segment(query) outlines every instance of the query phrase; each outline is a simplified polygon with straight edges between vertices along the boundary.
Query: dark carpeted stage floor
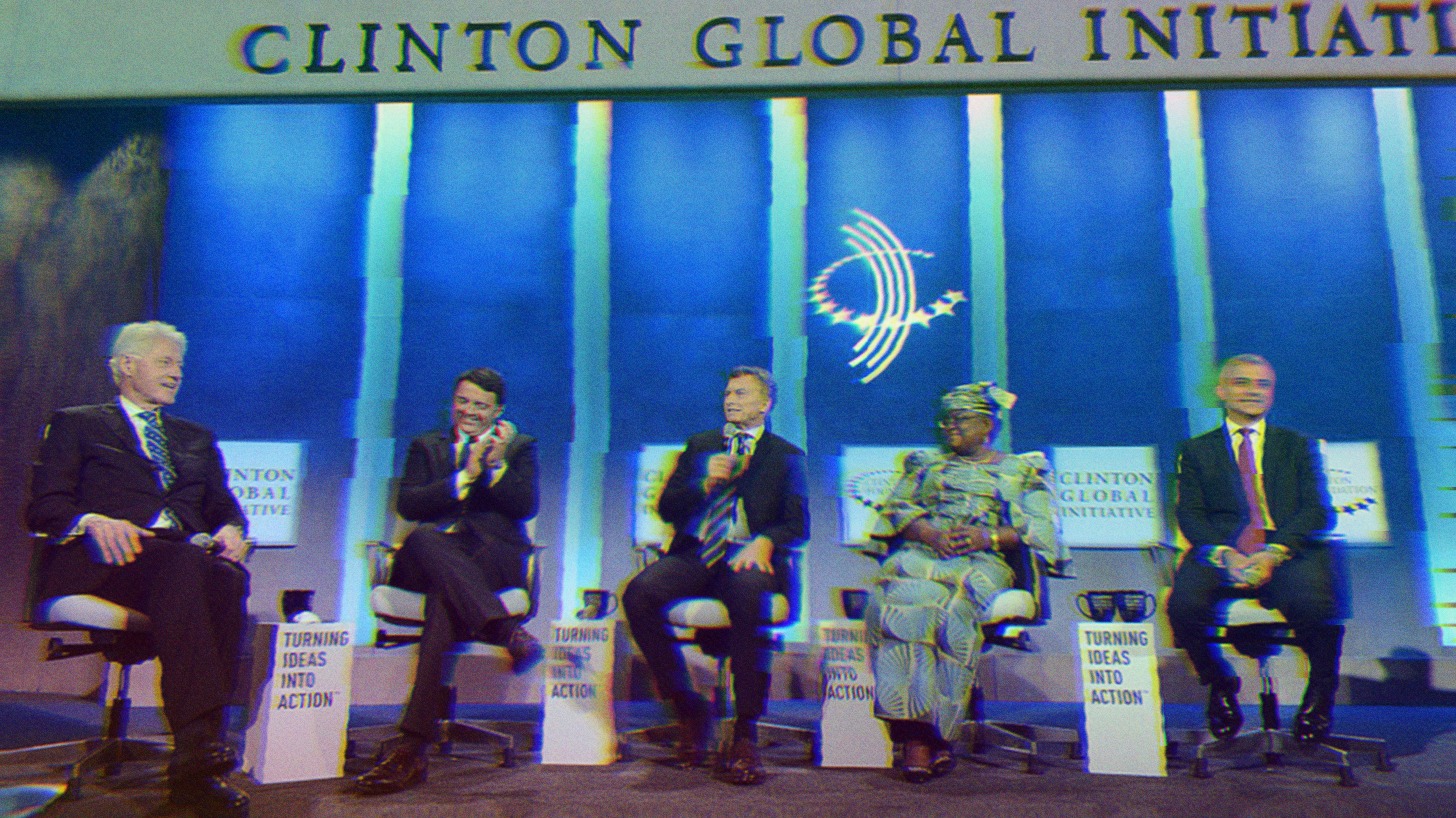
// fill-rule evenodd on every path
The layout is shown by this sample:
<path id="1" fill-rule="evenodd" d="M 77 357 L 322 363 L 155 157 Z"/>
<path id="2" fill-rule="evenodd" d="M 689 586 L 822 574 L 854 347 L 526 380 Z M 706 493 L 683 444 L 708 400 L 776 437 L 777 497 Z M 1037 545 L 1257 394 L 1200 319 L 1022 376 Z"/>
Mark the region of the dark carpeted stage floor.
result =
<path id="1" fill-rule="evenodd" d="M 769 747 L 770 780 L 759 788 L 737 788 L 714 781 L 706 771 L 680 771 L 654 763 L 656 748 L 642 748 L 634 759 L 603 767 L 542 767 L 530 754 L 515 768 L 499 768 L 485 750 L 480 759 L 432 758 L 429 784 L 411 792 L 366 800 L 349 794 L 342 779 L 262 786 L 237 778 L 251 792 L 257 817 L 364 816 L 427 818 L 462 816 L 827 816 L 1038 816 L 1297 816 L 1456 816 L 1456 708 L 1349 706 L 1336 712 L 1339 732 L 1386 738 L 1397 766 L 1393 772 L 1378 772 L 1367 757 L 1357 763 L 1358 788 L 1339 787 L 1330 769 L 1295 756 L 1275 771 L 1216 763 L 1212 779 L 1192 778 L 1187 761 L 1175 760 L 1166 779 L 1090 775 L 1075 761 L 1053 758 L 1043 775 L 1027 775 L 1015 757 L 993 752 L 982 758 L 966 758 L 950 776 L 919 786 L 904 784 L 892 770 L 820 770 L 809 765 L 800 747 Z M 101 713 L 95 704 L 51 697 L 10 694 L 0 697 L 0 748 L 94 736 Z M 119 817 L 166 815 L 158 767 L 137 763 L 114 779 L 88 782 L 80 799 L 53 804 L 44 815 Z M 64 757 L 43 758 L 0 759 L 0 797 L 62 782 L 57 765 Z M 992 717 L 1074 727 L 1080 716 L 1074 705 L 1007 704 L 992 708 Z M 467 707 L 462 716 L 499 719 L 539 718 L 539 708 Z M 776 703 L 772 715 L 782 722 L 808 724 L 818 715 L 815 704 Z M 397 714 L 397 708 L 354 709 L 354 726 L 388 725 Z M 660 716 L 654 704 L 621 707 L 620 727 L 646 723 Z M 1196 706 L 1168 706 L 1169 727 L 1196 727 L 1202 714 Z M 133 736 L 159 730 L 156 711 L 137 710 L 133 718 Z M 357 773 L 367 762 L 356 758 L 348 769 Z M 1246 708 L 1251 723 L 1258 714 Z"/>

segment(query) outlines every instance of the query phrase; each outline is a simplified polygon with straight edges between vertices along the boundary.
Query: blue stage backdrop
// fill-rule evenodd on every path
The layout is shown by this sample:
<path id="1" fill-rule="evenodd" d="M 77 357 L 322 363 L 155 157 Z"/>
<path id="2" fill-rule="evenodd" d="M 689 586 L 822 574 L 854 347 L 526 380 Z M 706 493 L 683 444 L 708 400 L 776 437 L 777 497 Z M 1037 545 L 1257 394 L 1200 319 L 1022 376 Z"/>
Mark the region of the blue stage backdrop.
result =
<path id="1" fill-rule="evenodd" d="M 359 273 L 364 236 L 364 198 L 369 189 L 373 110 L 369 105 L 265 105 L 174 107 L 167 130 L 172 161 L 159 315 L 189 334 L 186 374 L 177 411 L 213 427 L 224 440 L 301 440 L 305 445 L 305 476 L 300 499 L 300 548 L 292 552 L 258 554 L 253 560 L 252 607 L 265 616 L 275 616 L 279 591 L 285 588 L 316 588 L 320 613 L 336 615 L 343 478 L 351 476 L 353 460 L 352 420 L 358 388 L 363 318 L 363 295 Z"/>
<path id="2" fill-rule="evenodd" d="M 194 336 L 180 411 L 216 427 L 224 438 L 304 440 L 308 448 L 303 537 L 298 551 L 255 559 L 255 610 L 269 610 L 276 587 L 320 587 L 324 611 L 358 609 L 327 596 L 357 548 L 341 532 L 389 517 L 388 504 L 348 509 L 343 488 L 356 469 L 355 425 L 362 370 L 388 369 L 366 398 L 392 404 L 382 424 L 395 460 L 369 475 L 397 474 L 408 438 L 445 422 L 450 379 L 463 368 L 485 363 L 506 373 L 509 416 L 542 441 L 543 507 L 536 534 L 551 551 L 542 620 L 562 614 L 552 580 L 600 575 L 609 588 L 627 577 L 635 456 L 644 443 L 673 443 L 719 422 L 722 374 L 734 364 L 804 361 L 803 396 L 788 403 L 802 417 L 815 510 L 809 617 L 831 615 L 826 584 L 851 582 L 865 567 L 840 551 L 834 461 L 842 446 L 932 441 L 935 400 L 945 388 L 998 371 L 1020 396 L 1007 443 L 1018 451 L 1067 445 L 1156 446 L 1166 472 L 1176 446 L 1214 403 L 1206 380 L 1215 356 L 1257 350 L 1280 370 L 1276 420 L 1332 440 L 1380 443 L 1393 548 L 1361 557 L 1356 583 L 1420 601 L 1400 610 L 1400 631 L 1434 634 L 1431 603 L 1451 597 L 1428 572 L 1444 559 L 1425 537 L 1442 510 L 1422 501 L 1421 481 L 1451 484 L 1451 470 L 1423 454 L 1435 433 L 1416 402 L 1431 377 L 1405 354 L 1411 332 L 1438 339 L 1456 287 L 1454 91 L 1427 87 L 1408 95 L 1417 149 L 1408 157 L 1392 147 L 1378 92 L 1349 89 L 1207 90 L 1192 96 L 1193 123 L 1174 121 L 1175 98 L 1155 91 L 812 99 L 798 107 L 750 99 L 615 102 L 606 108 L 565 102 L 421 104 L 390 109 L 410 130 L 398 157 L 376 151 L 375 125 L 386 111 L 367 105 L 175 106 L 165 131 L 172 171 L 158 314 Z M 407 172 L 392 358 L 360 361 L 382 305 L 364 258 L 381 246 L 369 182 L 383 161 Z M 1392 268 L 1394 235 L 1381 159 L 1393 155 L 1414 166 L 1430 249 L 1427 272 L 1407 273 L 1436 297 L 1429 316 L 1412 316 Z M 1187 189 L 1187 161 L 1170 158 L 1185 142 L 1195 144 L 1207 194 L 1195 204 L 1206 253 L 1188 267 L 1175 252 L 1174 192 Z M 1128 554 L 1083 552 L 1084 584 L 1145 569 Z M 605 470 L 574 502 L 592 505 L 568 534 L 567 486 L 596 457 Z M 1355 651 L 1383 652 L 1403 637 L 1375 628 L 1351 641 Z M 1213 335 L 1202 348 L 1184 335 L 1202 310 Z M 599 350 L 599 373 L 573 369 L 583 349 Z M 1049 650 L 1071 649 L 1067 634 L 1048 634 Z M 589 268 L 593 297 L 573 294 Z M 583 422 L 610 417 L 582 442 Z"/>
<path id="3" fill-rule="evenodd" d="M 943 391 L 969 379 L 971 356 L 966 102 L 962 96 L 907 98 L 815 99 L 808 104 L 808 204 L 805 222 L 809 309 L 805 319 L 809 361 L 806 392 L 810 452 L 826 456 L 837 455 L 841 445 L 894 445 L 935 440 L 935 402 Z M 837 521 L 824 520 L 823 532 L 832 535 Z"/>
<path id="4" fill-rule="evenodd" d="M 1170 193 L 1161 94 L 1139 93 L 1008 95 L 1005 99 L 1006 330 L 1011 388 L 1021 397 L 1013 416 L 1015 449 L 1044 450 L 1052 446 L 1159 445 L 1165 470 L 1173 467 L 1168 445 L 1186 435 L 1187 421 L 1177 396 L 1177 317 L 1168 223 Z"/>
<path id="5" fill-rule="evenodd" d="M 542 502 L 535 535 L 544 542 L 559 542 L 565 455 L 573 424 L 567 388 L 571 380 L 570 295 L 571 130 L 575 122 L 572 104 L 473 105 L 416 105 L 404 241 L 402 331 L 395 415 L 397 441 L 396 474 L 402 469 L 408 440 L 422 432 L 446 426 L 453 378 L 466 369 L 487 365 L 500 371 L 506 379 L 506 417 L 538 440 Z M 552 549 L 543 561 L 543 598 L 554 599 L 560 549 Z"/>

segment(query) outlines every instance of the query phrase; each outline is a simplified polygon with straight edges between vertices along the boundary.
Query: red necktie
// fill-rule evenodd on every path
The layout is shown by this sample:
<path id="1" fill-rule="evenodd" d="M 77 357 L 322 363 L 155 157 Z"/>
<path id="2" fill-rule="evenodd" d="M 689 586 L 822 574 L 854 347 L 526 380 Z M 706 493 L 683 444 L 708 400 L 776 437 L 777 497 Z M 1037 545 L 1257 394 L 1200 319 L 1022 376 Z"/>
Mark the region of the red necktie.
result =
<path id="1" fill-rule="evenodd" d="M 1241 554 L 1250 555 L 1266 549 L 1265 538 L 1264 517 L 1255 480 L 1256 476 L 1255 457 L 1252 439 L 1255 430 L 1245 426 L 1237 431 L 1241 438 L 1238 451 L 1238 463 L 1241 480 L 1249 512 L 1249 521 L 1238 537 L 1235 547 Z"/>

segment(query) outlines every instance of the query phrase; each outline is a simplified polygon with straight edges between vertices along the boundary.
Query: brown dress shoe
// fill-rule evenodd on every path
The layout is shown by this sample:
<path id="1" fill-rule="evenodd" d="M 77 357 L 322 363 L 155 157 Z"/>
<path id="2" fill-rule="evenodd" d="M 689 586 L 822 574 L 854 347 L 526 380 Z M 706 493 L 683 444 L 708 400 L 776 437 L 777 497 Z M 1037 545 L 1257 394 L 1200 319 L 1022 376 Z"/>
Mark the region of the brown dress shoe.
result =
<path id="1" fill-rule="evenodd" d="M 535 667 L 544 657 L 544 649 L 540 642 L 522 628 L 517 627 L 512 632 L 506 646 L 512 660 L 512 672 L 518 675 L 525 674 Z"/>
<path id="2" fill-rule="evenodd" d="M 427 760 L 422 748 L 418 748 L 402 743 L 384 753 L 381 760 L 373 768 L 354 779 L 354 788 L 358 793 L 366 795 L 377 795 L 397 792 L 417 786 L 425 782 L 427 778 Z"/>
<path id="3" fill-rule="evenodd" d="M 755 742 L 747 738 L 735 738 L 731 746 L 728 756 L 720 770 L 720 777 L 729 783 L 740 785 L 759 785 L 765 778 L 765 771 Z"/>
<path id="4" fill-rule="evenodd" d="M 675 766 L 685 769 L 706 766 L 708 757 L 708 748 L 711 726 L 706 713 L 694 712 L 679 719 L 678 724 L 679 734 L 674 762 Z"/>
<path id="5" fill-rule="evenodd" d="M 901 766 L 902 775 L 907 782 L 914 783 L 923 783 L 930 780 L 933 775 L 933 756 L 931 746 L 924 741 L 912 739 L 904 743 Z"/>

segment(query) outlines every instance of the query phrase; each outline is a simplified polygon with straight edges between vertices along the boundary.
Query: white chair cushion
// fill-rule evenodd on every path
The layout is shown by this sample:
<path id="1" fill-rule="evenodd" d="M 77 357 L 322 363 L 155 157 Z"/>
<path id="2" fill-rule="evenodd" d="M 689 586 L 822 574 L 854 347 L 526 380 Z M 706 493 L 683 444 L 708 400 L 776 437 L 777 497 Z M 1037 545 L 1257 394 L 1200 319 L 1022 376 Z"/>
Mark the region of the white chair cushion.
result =
<path id="1" fill-rule="evenodd" d="M 424 620 L 425 595 L 388 585 L 377 585 L 371 591 L 371 609 L 377 617 L 391 623 L 412 626 L 421 626 Z M 500 601 L 510 615 L 516 616 L 523 615 L 529 611 L 530 601 L 528 593 L 522 588 L 510 588 L 498 593 Z"/>
<path id="2" fill-rule="evenodd" d="M 1038 612 L 1034 596 L 1024 589 L 1010 588 L 999 592 L 993 599 L 988 607 L 983 625 L 992 625 L 1009 621 L 1032 621 Z"/>
<path id="3" fill-rule="evenodd" d="M 56 597 L 47 600 L 38 606 L 35 617 L 35 624 L 121 631 L 149 631 L 151 627 L 150 619 L 143 613 L 93 595 L 79 594 Z"/>
<path id="4" fill-rule="evenodd" d="M 1230 602 L 1224 609 L 1225 626 L 1230 627 L 1265 624 L 1287 624 L 1287 620 L 1279 611 L 1263 607 L 1256 599 L 1246 598 L 1239 598 Z"/>
<path id="5" fill-rule="evenodd" d="M 684 598 L 668 608 L 667 617 L 671 625 L 682 628 L 726 628 L 730 626 L 729 616 L 725 605 L 717 598 Z M 782 594 L 774 594 L 771 599 L 768 625 L 780 625 L 787 621 L 789 616 L 789 607 L 787 597 Z"/>

